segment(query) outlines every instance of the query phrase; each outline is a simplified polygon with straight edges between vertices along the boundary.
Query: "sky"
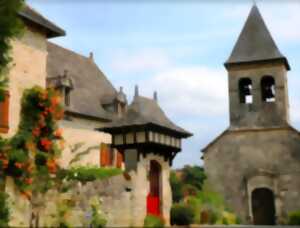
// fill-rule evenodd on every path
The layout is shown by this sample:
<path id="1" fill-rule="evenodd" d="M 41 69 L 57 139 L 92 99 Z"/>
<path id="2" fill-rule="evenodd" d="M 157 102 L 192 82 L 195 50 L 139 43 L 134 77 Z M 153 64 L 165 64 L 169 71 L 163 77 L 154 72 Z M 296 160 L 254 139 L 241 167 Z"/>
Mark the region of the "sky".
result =
<path id="1" fill-rule="evenodd" d="M 172 121 L 194 134 L 194 136 L 183 141 L 182 152 L 178 154 L 174 161 L 173 166 L 179 168 L 185 165 L 202 165 L 201 150 L 229 126 L 229 122 L 227 73 L 223 65 L 229 56 L 253 4 L 253 0 L 221 0 L 92 0 L 26 0 L 30 5 L 56 24 L 66 30 L 67 36 L 50 40 L 53 42 L 86 56 L 93 51 L 95 62 L 117 89 L 122 86 L 131 101 L 135 85 L 139 86 L 140 95 L 150 97 L 157 91 L 159 104 Z M 288 79 L 291 121 L 296 128 L 300 130 L 300 13 L 300 1 L 294 0 L 277 1 L 267 0 L 255 1 L 279 49 L 288 59 L 292 69 L 289 73 Z"/>

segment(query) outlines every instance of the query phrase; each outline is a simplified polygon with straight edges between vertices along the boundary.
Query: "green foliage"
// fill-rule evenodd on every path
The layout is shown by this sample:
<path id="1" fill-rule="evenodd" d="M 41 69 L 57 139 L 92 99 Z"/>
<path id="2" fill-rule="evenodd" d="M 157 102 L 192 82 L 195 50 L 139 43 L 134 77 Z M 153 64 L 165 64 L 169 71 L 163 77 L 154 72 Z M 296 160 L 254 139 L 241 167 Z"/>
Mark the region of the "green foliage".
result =
<path id="1" fill-rule="evenodd" d="M 76 180 L 84 183 L 87 182 L 91 181 L 98 180 L 106 179 L 113 176 L 118 175 L 122 173 L 122 170 L 115 168 L 103 168 L 83 166 L 82 167 L 70 168 L 72 169 L 66 171 L 65 176 L 66 179 L 69 180 Z"/>
<path id="2" fill-rule="evenodd" d="M 183 200 L 183 198 L 184 198 L 190 195 L 196 195 L 198 191 L 202 189 L 203 184 L 206 177 L 203 168 L 198 166 L 185 166 L 182 170 L 172 171 L 170 177 L 170 186 L 171 184 L 173 202 L 179 202 Z M 177 177 L 176 172 L 178 172 L 178 176 Z"/>
<path id="3" fill-rule="evenodd" d="M 205 179 L 206 179 L 206 175 L 205 175 L 203 167 L 195 166 L 185 166 L 182 170 L 182 181 L 184 184 L 188 184 L 195 187 L 199 190 L 201 190 Z"/>
<path id="4" fill-rule="evenodd" d="M 153 227 L 157 228 L 161 228 L 164 227 L 164 222 L 162 218 L 152 215 L 147 215 L 144 220 L 144 227 L 155 228 Z"/>
<path id="5" fill-rule="evenodd" d="M 198 224 L 200 224 L 201 220 L 200 216 L 201 212 L 201 203 L 200 199 L 196 198 L 198 197 L 192 196 L 190 197 L 188 197 L 186 204 L 190 207 L 191 207 L 194 213 L 193 223 Z"/>
<path id="6" fill-rule="evenodd" d="M 179 180 L 174 171 L 171 171 L 170 176 L 170 183 L 172 191 L 172 196 L 173 202 L 178 202 L 183 199 L 183 195 L 182 188 L 183 185 L 181 181 Z"/>
<path id="7" fill-rule="evenodd" d="M 199 190 L 194 186 L 189 184 L 185 184 L 184 186 L 183 184 L 182 191 L 184 196 L 196 196 Z"/>
<path id="8" fill-rule="evenodd" d="M 174 225 L 189 225 L 193 223 L 194 215 L 194 213 L 193 208 L 192 208 L 189 206 L 182 203 L 176 203 L 178 204 L 174 204 L 171 209 L 171 224 Z"/>
<path id="9" fill-rule="evenodd" d="M 0 227 L 8 227 L 10 213 L 9 210 L 7 203 L 8 196 L 7 195 L 5 192 L 0 192 Z"/>
<path id="10" fill-rule="evenodd" d="M 8 80 L 7 75 L 7 70 L 8 66 L 12 59 L 10 55 L 11 45 L 11 39 L 18 37 L 22 33 L 23 29 L 23 24 L 18 16 L 18 12 L 20 11 L 23 6 L 24 2 L 21 0 L 0 0 L 0 102 L 4 97 L 4 92 L 6 88 Z"/>
<path id="11" fill-rule="evenodd" d="M 300 225 L 300 211 L 297 211 L 289 213 L 288 218 L 288 225 Z"/>
<path id="12" fill-rule="evenodd" d="M 104 228 L 107 222 L 103 215 L 98 212 L 98 208 L 94 205 L 92 205 L 92 214 L 91 227 L 96 228 Z"/>

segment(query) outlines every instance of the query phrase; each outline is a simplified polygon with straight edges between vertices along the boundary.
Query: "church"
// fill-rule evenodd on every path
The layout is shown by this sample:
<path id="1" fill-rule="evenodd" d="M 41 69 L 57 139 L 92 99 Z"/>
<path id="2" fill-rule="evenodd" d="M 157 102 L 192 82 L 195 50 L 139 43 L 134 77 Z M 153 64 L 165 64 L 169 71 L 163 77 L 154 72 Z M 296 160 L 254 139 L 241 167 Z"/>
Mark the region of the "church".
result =
<path id="1" fill-rule="evenodd" d="M 282 224 L 288 213 L 300 209 L 300 136 L 298 131 L 291 126 L 289 116 L 288 73 L 291 69 L 287 58 L 280 52 L 269 31 L 256 5 L 254 5 L 229 58 L 225 63 L 228 74 L 229 96 L 230 126 L 219 136 L 203 149 L 203 157 L 205 170 L 207 174 L 209 183 L 224 196 L 225 200 L 234 212 L 238 214 L 244 224 L 269 225 Z"/>

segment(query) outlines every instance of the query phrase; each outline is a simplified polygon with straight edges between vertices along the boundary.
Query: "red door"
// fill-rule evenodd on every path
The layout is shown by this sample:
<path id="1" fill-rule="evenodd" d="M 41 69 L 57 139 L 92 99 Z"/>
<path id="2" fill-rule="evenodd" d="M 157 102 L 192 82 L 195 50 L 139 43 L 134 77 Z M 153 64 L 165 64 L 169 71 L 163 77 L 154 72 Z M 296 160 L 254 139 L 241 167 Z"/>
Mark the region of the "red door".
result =
<path id="1" fill-rule="evenodd" d="M 150 173 L 149 177 L 150 187 L 150 191 L 147 197 L 147 214 L 150 214 L 159 216 L 161 215 L 160 206 L 160 194 L 161 190 L 160 181 L 161 171 L 161 167 L 159 163 L 155 161 L 151 161 L 150 164 Z"/>

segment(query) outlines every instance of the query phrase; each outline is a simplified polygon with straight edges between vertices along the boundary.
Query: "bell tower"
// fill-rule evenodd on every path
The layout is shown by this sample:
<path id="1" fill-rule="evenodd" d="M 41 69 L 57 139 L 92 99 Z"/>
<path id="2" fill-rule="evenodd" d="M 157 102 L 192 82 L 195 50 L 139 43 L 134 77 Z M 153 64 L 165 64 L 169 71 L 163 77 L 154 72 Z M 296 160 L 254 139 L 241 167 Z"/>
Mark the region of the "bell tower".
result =
<path id="1" fill-rule="evenodd" d="M 288 61 L 284 55 L 282 55 L 274 41 L 256 5 L 254 4 L 240 35 L 228 60 L 226 61 L 225 66 L 228 72 L 230 109 L 230 129 L 249 129 L 270 128 L 283 127 L 288 125 L 289 121 L 289 109 L 287 79 L 287 73 L 290 69 Z"/>

